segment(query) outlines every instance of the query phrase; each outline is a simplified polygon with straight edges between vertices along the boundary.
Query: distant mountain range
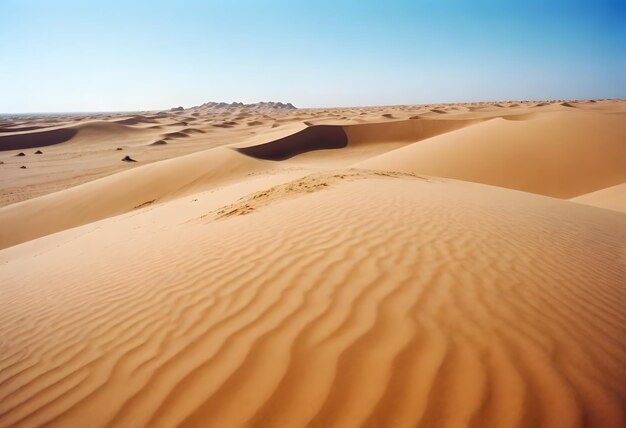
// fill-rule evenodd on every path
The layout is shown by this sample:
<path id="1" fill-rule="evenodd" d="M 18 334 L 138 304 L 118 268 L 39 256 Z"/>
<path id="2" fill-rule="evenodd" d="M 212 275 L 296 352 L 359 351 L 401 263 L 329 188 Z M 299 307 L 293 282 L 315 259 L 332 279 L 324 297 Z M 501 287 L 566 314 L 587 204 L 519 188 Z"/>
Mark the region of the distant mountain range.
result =
<path id="1" fill-rule="evenodd" d="M 240 102 L 234 102 L 230 103 L 222 102 L 207 102 L 198 106 L 192 107 L 186 110 L 199 110 L 205 111 L 207 110 L 236 109 L 243 108 L 251 110 L 260 111 L 292 110 L 297 108 L 291 103 L 273 102 L 262 102 L 247 104 Z M 171 109 L 171 111 L 181 111 L 185 110 L 183 107 L 176 107 Z"/>

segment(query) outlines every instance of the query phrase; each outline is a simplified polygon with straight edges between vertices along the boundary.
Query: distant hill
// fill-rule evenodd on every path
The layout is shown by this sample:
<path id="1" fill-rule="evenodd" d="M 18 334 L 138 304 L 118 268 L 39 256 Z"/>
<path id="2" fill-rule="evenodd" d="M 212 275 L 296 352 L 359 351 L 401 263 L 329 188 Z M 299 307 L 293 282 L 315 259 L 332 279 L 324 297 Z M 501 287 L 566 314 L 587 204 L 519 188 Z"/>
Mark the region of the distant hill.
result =
<path id="1" fill-rule="evenodd" d="M 257 111 L 267 111 L 288 110 L 292 110 L 297 108 L 291 103 L 273 102 L 262 102 L 247 104 L 240 102 L 234 102 L 230 103 L 222 102 L 208 102 L 201 105 L 190 108 L 190 110 L 200 110 L 204 111 L 209 110 L 234 109 L 245 109 Z"/>

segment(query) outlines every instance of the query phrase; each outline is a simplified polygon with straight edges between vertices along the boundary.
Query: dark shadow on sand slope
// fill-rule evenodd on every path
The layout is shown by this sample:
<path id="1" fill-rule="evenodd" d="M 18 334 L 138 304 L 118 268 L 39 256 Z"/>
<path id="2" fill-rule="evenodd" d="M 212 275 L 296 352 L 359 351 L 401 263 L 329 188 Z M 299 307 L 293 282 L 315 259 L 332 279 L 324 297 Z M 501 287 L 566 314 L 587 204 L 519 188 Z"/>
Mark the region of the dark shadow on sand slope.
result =
<path id="1" fill-rule="evenodd" d="M 433 119 L 417 117 L 413 119 L 356 124 L 344 125 L 312 125 L 300 131 L 277 140 L 253 146 L 234 148 L 239 152 L 251 157 L 267 160 L 285 160 L 304 153 L 317 150 L 346 148 L 348 145 L 353 146 L 393 142 L 410 144 L 428 138 L 481 122 L 487 119 Z"/>
<path id="2" fill-rule="evenodd" d="M 49 126 L 19 126 L 13 127 L 9 126 L 5 127 L 0 127 L 0 133 L 20 132 L 24 132 L 48 128 L 51 126 L 47 125 Z"/>
<path id="3" fill-rule="evenodd" d="M 297 155 L 311 151 L 327 149 L 337 149 L 346 147 L 348 143 L 348 139 L 343 127 L 330 125 L 319 125 L 306 128 L 298 132 L 280 139 L 263 144 L 234 149 L 243 154 L 261 159 L 278 161 L 288 159 Z"/>
<path id="4" fill-rule="evenodd" d="M 60 128 L 62 129 L 57 129 L 45 131 L 11 135 L 6 135 L 0 136 L 0 151 L 15 150 L 20 150 L 38 147 L 48 146 L 62 143 L 71 139 L 77 132 L 77 130 L 72 128 Z"/>

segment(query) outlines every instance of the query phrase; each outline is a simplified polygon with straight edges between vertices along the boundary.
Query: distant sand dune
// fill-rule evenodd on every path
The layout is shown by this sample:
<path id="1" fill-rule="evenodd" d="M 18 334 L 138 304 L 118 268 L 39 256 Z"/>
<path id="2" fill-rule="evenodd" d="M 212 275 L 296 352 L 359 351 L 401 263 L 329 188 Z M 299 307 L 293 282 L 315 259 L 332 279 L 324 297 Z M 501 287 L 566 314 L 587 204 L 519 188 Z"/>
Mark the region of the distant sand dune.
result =
<path id="1" fill-rule="evenodd" d="M 46 126 L 44 125 L 42 126 L 0 126 L 0 133 L 21 132 L 45 129 L 51 126 Z"/>
<path id="2" fill-rule="evenodd" d="M 205 133 L 205 131 L 195 128 L 186 128 L 179 132 L 181 132 L 187 134 L 201 134 Z"/>
<path id="3" fill-rule="evenodd" d="M 141 115 L 136 115 L 126 119 L 116 120 L 112 122 L 117 123 L 125 125 L 134 125 L 148 123 L 158 123 L 156 119 L 149 117 Z"/>
<path id="4" fill-rule="evenodd" d="M 92 121 L 54 129 L 49 129 L 41 131 L 37 130 L 32 132 L 13 133 L 8 135 L 0 135 L 0 151 L 15 150 L 22 150 L 30 148 L 50 146 L 68 142 L 88 142 L 91 144 L 97 143 L 103 140 L 145 132 L 145 130 L 118 123 L 105 121 Z"/>
<path id="5" fill-rule="evenodd" d="M 563 198 L 570 198 L 626 181 L 626 122 L 620 115 L 598 114 L 583 112 L 569 111 L 565 112 L 550 112 L 521 121 L 517 120 L 494 119 L 441 135 L 386 153 L 358 164 L 359 167 L 386 170 L 390 169 L 421 174 L 441 176 L 478 182 Z"/>
<path id="6" fill-rule="evenodd" d="M 56 129 L 7 135 L 0 135 L 0 151 L 13 150 L 21 150 L 58 144 L 65 142 L 69 140 L 76 135 L 77 130 L 73 128 L 62 128 L 60 129 Z"/>
<path id="7" fill-rule="evenodd" d="M 187 138 L 188 136 L 188 134 L 184 132 L 176 131 L 177 132 L 173 132 L 165 133 L 164 136 L 168 138 Z"/>
<path id="8" fill-rule="evenodd" d="M 154 133 L 149 129 L 141 128 L 104 121 L 91 121 L 71 126 L 78 131 L 72 142 L 79 142 L 83 144 L 98 144 L 103 142 L 107 142 L 113 139 L 120 139 L 147 134 Z"/>

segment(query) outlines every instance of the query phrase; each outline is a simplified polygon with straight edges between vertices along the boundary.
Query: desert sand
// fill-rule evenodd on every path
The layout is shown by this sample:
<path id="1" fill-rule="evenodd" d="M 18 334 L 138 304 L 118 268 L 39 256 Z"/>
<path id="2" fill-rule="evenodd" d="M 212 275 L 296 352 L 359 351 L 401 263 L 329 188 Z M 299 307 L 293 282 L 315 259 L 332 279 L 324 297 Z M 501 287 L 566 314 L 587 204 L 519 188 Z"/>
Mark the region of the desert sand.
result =
<path id="1" fill-rule="evenodd" d="M 626 101 L 616 100 L 561 100 L 320 109 L 297 109 L 285 104 L 230 105 L 214 103 L 173 111 L 0 118 L 0 427 L 135 427 L 139 426 L 256 427 L 626 427 Z"/>

